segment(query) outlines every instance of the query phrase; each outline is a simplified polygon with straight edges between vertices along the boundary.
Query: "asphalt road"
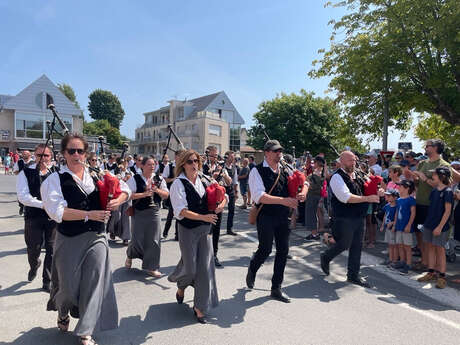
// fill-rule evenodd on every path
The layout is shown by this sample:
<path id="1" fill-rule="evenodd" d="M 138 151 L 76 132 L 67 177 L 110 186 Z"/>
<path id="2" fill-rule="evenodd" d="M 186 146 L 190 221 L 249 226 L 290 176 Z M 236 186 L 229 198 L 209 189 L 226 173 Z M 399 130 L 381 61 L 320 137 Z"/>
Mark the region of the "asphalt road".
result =
<path id="1" fill-rule="evenodd" d="M 111 261 L 118 303 L 120 324 L 119 329 L 95 334 L 99 345 L 182 344 L 436 344 L 460 344 L 460 293 L 453 289 L 438 290 L 431 284 L 416 283 L 416 275 L 404 276 L 394 273 L 376 264 L 381 260 L 366 253 L 363 257 L 362 274 L 366 276 L 374 288 L 368 289 L 346 284 L 346 255 L 339 257 L 331 266 L 332 275 L 325 278 L 319 267 L 320 243 L 304 243 L 305 231 L 299 228 L 292 233 L 290 254 L 295 257 L 288 261 L 285 274 L 284 290 L 292 299 L 292 303 L 286 304 L 269 299 L 270 280 L 273 267 L 273 255 L 258 272 L 254 291 L 246 289 L 244 281 L 250 257 L 257 247 L 255 230 L 247 224 L 247 212 L 237 209 L 234 230 L 240 235 L 233 237 L 222 232 L 219 256 L 225 268 L 216 271 L 220 305 L 211 311 L 209 323 L 205 325 L 197 324 L 192 312 L 193 290 L 187 289 L 184 304 L 179 306 L 175 300 L 176 287 L 167 281 L 166 274 L 170 274 L 180 258 L 178 243 L 169 238 L 162 245 L 161 270 L 166 276 L 159 279 L 146 276 L 140 269 L 140 262 L 134 260 L 132 270 L 124 269 L 125 249 L 119 242 L 111 244 Z M 47 293 L 41 291 L 41 272 L 32 283 L 27 282 L 28 269 L 23 231 L 23 218 L 18 216 L 15 189 L 15 177 L 1 175 L 0 183 L 0 344 L 55 345 L 78 344 L 72 333 L 62 334 L 56 328 L 56 312 L 46 312 Z M 71 320 L 70 329 L 76 324 L 76 320 Z"/>

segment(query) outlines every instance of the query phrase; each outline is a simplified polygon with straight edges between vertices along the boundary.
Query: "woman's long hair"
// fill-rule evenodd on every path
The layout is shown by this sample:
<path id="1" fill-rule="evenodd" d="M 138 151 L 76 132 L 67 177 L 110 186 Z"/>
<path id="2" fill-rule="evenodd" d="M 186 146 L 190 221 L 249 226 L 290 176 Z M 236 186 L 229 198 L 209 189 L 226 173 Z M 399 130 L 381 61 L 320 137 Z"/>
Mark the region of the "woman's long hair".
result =
<path id="1" fill-rule="evenodd" d="M 202 165 L 201 156 L 194 150 L 190 149 L 180 154 L 180 156 L 176 158 L 176 162 L 175 175 L 177 178 L 181 173 L 185 173 L 185 169 L 184 166 L 189 159 L 191 158 L 194 154 L 199 161 L 198 164 L 198 169 L 200 170 L 202 169 Z"/>

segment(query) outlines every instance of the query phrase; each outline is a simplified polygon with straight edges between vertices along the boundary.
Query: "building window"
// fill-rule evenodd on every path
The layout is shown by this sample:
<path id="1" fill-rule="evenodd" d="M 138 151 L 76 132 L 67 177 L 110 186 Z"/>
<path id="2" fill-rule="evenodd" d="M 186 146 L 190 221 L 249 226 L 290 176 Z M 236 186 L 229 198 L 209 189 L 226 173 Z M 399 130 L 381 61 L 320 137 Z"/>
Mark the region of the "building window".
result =
<path id="1" fill-rule="evenodd" d="M 35 138 L 44 139 L 44 134 L 43 117 L 38 115 L 16 114 L 16 137 L 25 138 Z"/>
<path id="2" fill-rule="evenodd" d="M 233 123 L 235 124 L 230 124 L 230 130 L 229 128 L 230 134 L 230 150 L 236 152 L 240 150 L 240 138 L 241 126 L 242 125 L 238 124 Z"/>
<path id="3" fill-rule="evenodd" d="M 221 126 L 210 124 L 209 123 L 208 130 L 209 134 L 211 135 L 215 135 L 220 137 L 222 134 L 222 130 Z"/>

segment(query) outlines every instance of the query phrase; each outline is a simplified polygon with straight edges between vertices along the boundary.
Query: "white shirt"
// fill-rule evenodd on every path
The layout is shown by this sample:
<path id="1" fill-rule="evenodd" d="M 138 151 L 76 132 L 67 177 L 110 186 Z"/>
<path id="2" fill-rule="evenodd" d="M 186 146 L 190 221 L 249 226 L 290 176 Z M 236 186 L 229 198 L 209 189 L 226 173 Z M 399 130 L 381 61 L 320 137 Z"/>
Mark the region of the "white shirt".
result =
<path id="1" fill-rule="evenodd" d="M 27 162 L 22 159 L 20 159 L 15 163 L 14 162 L 13 172 L 15 172 L 19 171 L 19 166 L 18 164 L 20 160 L 22 160 L 24 162 L 24 166 L 27 167 L 29 165 L 34 164 L 34 162 L 32 158 L 27 161 Z"/>
<path id="2" fill-rule="evenodd" d="M 260 175 L 257 168 L 253 168 L 250 172 L 249 177 L 249 186 L 251 193 L 251 198 L 257 205 L 260 199 L 263 195 L 267 193 L 261 176 Z M 277 171 L 272 169 L 268 164 L 268 163 L 265 159 L 263 162 L 263 167 L 269 167 L 273 172 L 277 174 Z M 290 169 L 286 169 L 290 177 L 294 172 Z M 278 169 L 281 169 L 282 167 L 280 163 L 278 163 Z"/>
<path id="3" fill-rule="evenodd" d="M 194 183 L 188 179 L 184 173 L 181 173 L 174 181 L 171 186 L 170 193 L 170 197 L 171 203 L 173 207 L 174 215 L 178 220 L 182 220 L 184 217 L 180 215 L 181 211 L 184 209 L 188 209 L 188 205 L 186 197 L 185 189 L 182 182 L 178 179 L 184 179 L 190 182 L 201 198 L 205 193 L 205 188 L 199 177 L 197 177 Z"/>
<path id="4" fill-rule="evenodd" d="M 226 171 L 225 171 L 227 174 L 228 175 L 227 169 L 233 170 L 232 184 L 234 185 L 238 185 L 238 175 L 236 166 L 233 164 L 230 166 L 228 166 L 225 164 Z"/>
<path id="5" fill-rule="evenodd" d="M 138 165 L 134 165 L 134 169 L 136 173 L 137 174 L 143 175 L 142 174 L 142 169 L 138 167 L 136 166 Z"/>
<path id="6" fill-rule="evenodd" d="M 95 190 L 94 182 L 87 168 L 84 169 L 83 180 L 80 180 L 77 175 L 70 171 L 66 165 L 62 166 L 61 167 L 60 171 L 52 174 L 43 182 L 40 189 L 43 203 L 43 207 L 50 217 L 52 219 L 58 223 L 61 223 L 64 211 L 64 209 L 68 206 L 67 202 L 64 198 L 62 192 L 59 175 L 65 172 L 69 173 L 73 178 L 76 183 L 85 193 L 90 194 Z M 124 181 L 120 181 L 120 187 L 121 191 L 128 194 L 129 198 L 132 192 Z"/>
<path id="7" fill-rule="evenodd" d="M 330 181 L 330 186 L 332 191 L 339 201 L 343 203 L 347 203 L 352 194 L 341 176 L 337 173 L 332 176 L 332 177 Z M 355 179 L 355 176 L 351 177 Z"/>
<path id="8" fill-rule="evenodd" d="M 136 183 L 136 181 L 134 177 L 129 178 L 126 183 L 132 192 L 132 193 L 136 193 L 137 188 Z M 146 184 L 147 186 L 151 185 L 154 175 L 152 175 L 152 177 L 148 179 L 147 178 L 146 179 L 144 175 L 140 174 L 140 175 Z M 164 191 L 169 192 L 165 181 L 163 177 L 161 180 L 161 183 L 159 189 L 163 190 Z"/>
<path id="9" fill-rule="evenodd" d="M 169 178 L 170 170 L 170 168 L 171 164 L 169 163 L 167 164 L 166 164 L 163 170 L 162 175 L 163 178 Z M 159 165 L 158 165 L 155 170 L 156 173 L 159 169 Z"/>
<path id="10" fill-rule="evenodd" d="M 132 160 L 128 160 L 128 168 L 132 167 L 135 163 L 134 160 L 130 159 Z"/>
<path id="11" fill-rule="evenodd" d="M 370 168 L 374 170 L 375 175 L 381 176 L 382 174 L 382 169 L 380 165 L 376 164 L 370 167 Z"/>
<path id="12" fill-rule="evenodd" d="M 43 209 L 43 202 L 30 194 L 30 192 L 27 179 L 23 169 L 18 175 L 16 182 L 16 186 L 17 196 L 19 201 L 26 206 L 30 207 L 34 207 L 38 208 Z M 32 164 L 28 167 L 35 170 L 36 164 Z M 43 175 L 40 171 L 40 176 L 44 176 Z"/>

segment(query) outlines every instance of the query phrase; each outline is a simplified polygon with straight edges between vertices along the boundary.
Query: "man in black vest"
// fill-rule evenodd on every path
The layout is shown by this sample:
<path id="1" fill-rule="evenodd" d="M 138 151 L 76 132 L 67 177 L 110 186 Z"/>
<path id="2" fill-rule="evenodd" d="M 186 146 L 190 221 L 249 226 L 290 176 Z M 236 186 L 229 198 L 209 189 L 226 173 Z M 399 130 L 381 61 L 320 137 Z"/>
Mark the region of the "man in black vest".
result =
<path id="1" fill-rule="evenodd" d="M 36 277 L 37 271 L 41 263 L 39 258 L 41 250 L 42 242 L 44 242 L 46 252 L 43 270 L 43 290 L 50 292 L 51 270 L 56 223 L 50 219 L 45 211 L 44 211 L 40 193 L 40 187 L 42 183 L 52 172 L 51 163 L 52 153 L 51 149 L 43 144 L 39 144 L 35 150 L 35 157 L 40 163 L 38 169 L 35 164 L 25 168 L 19 173 L 17 181 L 17 193 L 19 201 L 25 205 L 25 224 L 24 229 L 27 248 L 28 260 L 30 267 L 28 274 L 28 280 L 31 281 Z"/>
<path id="2" fill-rule="evenodd" d="M 164 154 L 162 161 L 158 163 L 155 173 L 159 172 L 160 174 L 165 180 L 167 184 L 168 189 L 168 191 L 174 179 L 174 173 L 173 169 L 174 169 L 172 164 L 169 160 L 168 154 Z M 168 196 L 168 199 L 163 200 L 163 208 L 165 209 L 169 209 L 170 200 Z"/>
<path id="3" fill-rule="evenodd" d="M 292 171 L 283 168 L 280 163 L 283 149 L 277 140 L 268 140 L 264 147 L 265 159 L 263 163 L 257 165 L 250 173 L 249 182 L 252 198 L 258 207 L 261 207 L 257 220 L 257 228 L 259 243 L 258 249 L 251 260 L 246 278 L 246 283 L 248 288 L 253 289 L 256 275 L 258 270 L 268 257 L 272 250 L 273 240 L 275 240 L 276 248 L 276 253 L 274 265 L 274 272 L 272 279 L 271 295 L 273 298 L 286 303 L 290 302 L 289 298 L 281 289 L 287 257 L 289 249 L 289 236 L 290 234 L 288 216 L 289 218 L 290 208 L 296 209 L 298 205 L 298 200 L 302 201 L 305 200 L 308 185 L 304 185 L 297 198 L 290 198 L 288 192 L 288 178 Z"/>
<path id="4" fill-rule="evenodd" d="M 320 255 L 321 267 L 325 275 L 329 275 L 329 263 L 338 255 L 345 250 L 349 250 L 347 281 L 351 283 L 365 287 L 371 286 L 359 276 L 360 265 L 363 237 L 364 222 L 367 212 L 369 203 L 379 203 L 379 195 L 364 196 L 364 184 L 365 180 L 362 173 L 355 170 L 357 157 L 350 151 L 343 151 L 340 157 L 340 162 L 341 168 L 334 173 L 330 181 L 330 185 L 332 193 L 331 202 L 333 222 L 332 233 L 336 243 Z"/>
<path id="5" fill-rule="evenodd" d="M 143 157 L 142 155 L 135 155 L 135 164 L 129 169 L 132 171 L 133 175 L 138 174 L 142 174 L 142 170 L 141 169 Z"/>

